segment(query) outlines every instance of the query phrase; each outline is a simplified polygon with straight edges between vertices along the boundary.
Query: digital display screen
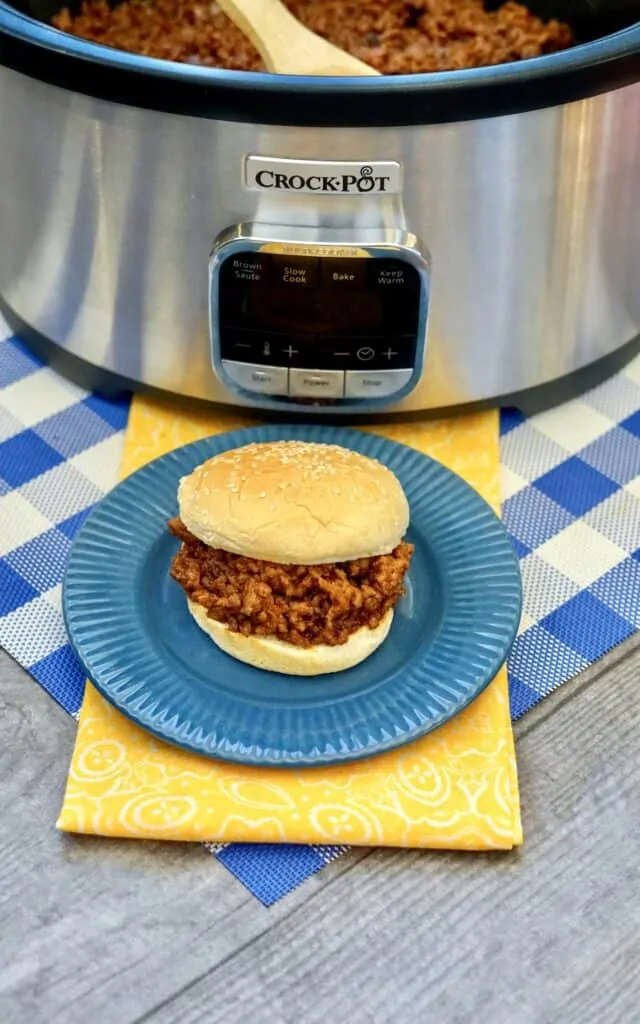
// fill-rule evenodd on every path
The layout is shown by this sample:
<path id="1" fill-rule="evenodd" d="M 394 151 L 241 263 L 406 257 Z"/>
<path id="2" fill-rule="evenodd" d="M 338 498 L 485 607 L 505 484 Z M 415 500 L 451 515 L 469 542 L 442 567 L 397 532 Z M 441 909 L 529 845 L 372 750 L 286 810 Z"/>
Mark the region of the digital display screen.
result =
<path id="1" fill-rule="evenodd" d="M 366 362 L 388 368 L 413 365 L 419 322 L 421 287 L 420 275 L 414 266 L 401 259 L 354 257 L 341 258 L 294 256 L 249 251 L 231 254 L 221 266 L 219 274 L 219 321 L 222 358 L 242 361 L 286 364 L 294 360 L 295 365 L 321 367 L 362 365 L 362 352 L 373 352 Z"/>

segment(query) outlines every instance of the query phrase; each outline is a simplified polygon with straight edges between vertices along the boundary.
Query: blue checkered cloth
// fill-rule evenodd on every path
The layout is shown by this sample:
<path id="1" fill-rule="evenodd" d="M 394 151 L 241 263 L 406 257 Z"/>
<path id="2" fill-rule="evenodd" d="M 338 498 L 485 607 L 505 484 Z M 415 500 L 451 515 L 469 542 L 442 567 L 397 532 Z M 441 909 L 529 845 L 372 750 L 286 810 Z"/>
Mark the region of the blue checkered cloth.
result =
<path id="1" fill-rule="evenodd" d="M 503 517 L 519 556 L 524 584 L 524 615 L 509 663 L 512 716 L 518 718 L 542 698 L 640 628 L 640 357 L 622 372 L 581 399 L 527 420 L 515 409 L 502 413 Z M 0 342 L 0 644 L 71 714 L 77 716 L 83 697 L 84 675 L 67 641 L 61 611 L 61 584 L 71 540 L 91 509 L 116 482 L 128 410 L 127 402 L 108 402 L 79 389 L 44 366 L 15 338 Z M 265 906 L 274 903 L 344 851 L 344 847 L 232 844 L 209 849 Z"/>

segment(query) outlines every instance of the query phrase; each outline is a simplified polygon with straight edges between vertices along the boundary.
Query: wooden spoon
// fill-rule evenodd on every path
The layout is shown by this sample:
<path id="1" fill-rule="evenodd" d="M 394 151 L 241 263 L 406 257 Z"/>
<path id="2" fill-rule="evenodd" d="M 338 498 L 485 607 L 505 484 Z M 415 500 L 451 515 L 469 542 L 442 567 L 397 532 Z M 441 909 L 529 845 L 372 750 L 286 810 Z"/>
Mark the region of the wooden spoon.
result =
<path id="1" fill-rule="evenodd" d="M 300 23 L 279 0 L 217 0 L 218 5 L 236 25 L 250 40 L 260 54 L 267 70 L 279 74 L 321 76 L 368 76 L 379 75 L 378 71 L 313 33 Z"/>

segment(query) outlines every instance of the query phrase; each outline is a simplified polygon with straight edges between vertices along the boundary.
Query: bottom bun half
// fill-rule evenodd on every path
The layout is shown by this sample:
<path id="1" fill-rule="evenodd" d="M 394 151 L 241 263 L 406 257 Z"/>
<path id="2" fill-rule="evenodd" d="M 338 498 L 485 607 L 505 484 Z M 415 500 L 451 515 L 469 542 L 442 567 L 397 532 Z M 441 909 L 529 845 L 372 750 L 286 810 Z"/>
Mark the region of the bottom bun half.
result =
<path id="1" fill-rule="evenodd" d="M 385 640 L 389 632 L 393 618 L 393 610 L 389 611 L 380 624 L 374 629 L 363 627 L 349 637 L 345 644 L 334 646 L 320 644 L 309 648 L 302 648 L 274 638 L 255 636 L 246 636 L 232 631 L 225 625 L 209 617 L 203 606 L 188 600 L 189 611 L 199 626 L 224 652 L 240 661 L 260 669 L 289 675 L 310 676 L 340 672 L 353 667 L 368 658 Z"/>

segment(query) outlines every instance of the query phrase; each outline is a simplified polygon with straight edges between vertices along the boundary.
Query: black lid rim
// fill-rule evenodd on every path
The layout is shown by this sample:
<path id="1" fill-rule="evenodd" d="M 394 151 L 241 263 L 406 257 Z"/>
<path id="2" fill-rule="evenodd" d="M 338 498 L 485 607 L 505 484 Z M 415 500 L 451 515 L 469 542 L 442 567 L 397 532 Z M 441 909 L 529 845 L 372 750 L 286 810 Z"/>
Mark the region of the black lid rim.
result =
<path id="1" fill-rule="evenodd" d="M 0 0 L 0 64 L 52 85 L 116 103 L 184 115 L 261 124 L 303 126 L 350 127 L 399 126 L 464 121 L 556 106 L 640 82 L 640 22 L 615 34 L 553 54 L 514 63 L 458 71 L 363 78 L 285 76 L 207 68 L 144 57 L 82 40 L 21 14 Z M 91 64 L 91 76 L 87 76 L 87 64 Z"/>

